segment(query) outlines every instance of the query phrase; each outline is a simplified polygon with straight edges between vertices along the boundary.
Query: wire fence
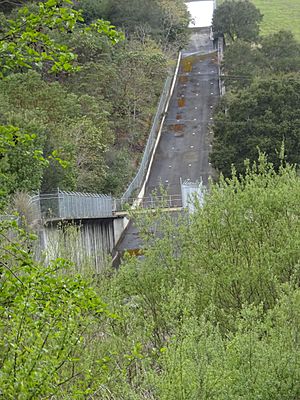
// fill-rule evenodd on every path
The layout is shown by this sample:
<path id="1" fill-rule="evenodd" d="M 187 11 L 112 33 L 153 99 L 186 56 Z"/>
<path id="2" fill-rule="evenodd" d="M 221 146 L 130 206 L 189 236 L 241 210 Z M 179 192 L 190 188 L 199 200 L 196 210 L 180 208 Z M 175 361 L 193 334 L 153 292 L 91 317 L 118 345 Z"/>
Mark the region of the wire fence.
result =
<path id="1" fill-rule="evenodd" d="M 173 70 L 166 79 L 158 105 L 156 113 L 153 118 L 151 130 L 145 147 L 143 155 L 137 174 L 127 188 L 121 199 L 114 199 L 108 195 L 62 191 L 58 189 L 55 193 L 39 194 L 31 197 L 31 205 L 37 220 L 66 219 L 95 218 L 112 217 L 113 211 L 117 211 L 117 207 L 129 202 L 135 191 L 142 186 L 155 144 L 162 120 L 165 114 L 170 97 L 172 85 L 176 77 Z"/>
<path id="2" fill-rule="evenodd" d="M 113 213 L 113 200 L 111 196 L 100 194 L 86 193 L 70 192 L 62 191 L 58 189 L 57 192 L 37 195 L 31 198 L 31 204 L 34 208 L 36 219 L 41 220 L 68 219 L 93 218 L 99 218 L 112 217 Z"/>
<path id="3" fill-rule="evenodd" d="M 222 37 L 218 37 L 218 43 L 217 41 L 218 51 L 218 74 L 219 84 L 220 96 L 222 97 L 225 93 L 225 87 L 221 74 L 221 64 L 223 60 L 224 56 L 224 38 Z"/>
<path id="4" fill-rule="evenodd" d="M 135 190 L 141 187 L 147 170 L 154 146 L 156 141 L 162 118 L 163 118 L 169 98 L 173 81 L 173 74 L 171 74 L 166 79 L 157 109 L 156 113 L 153 119 L 152 126 L 146 145 L 144 151 L 143 155 L 137 174 L 129 185 L 122 197 L 122 201 L 126 201 L 131 197 Z"/>
<path id="5" fill-rule="evenodd" d="M 164 194 L 166 195 L 159 196 L 155 195 L 151 196 L 147 196 L 139 199 L 135 198 L 130 198 L 125 201 L 122 199 L 115 199 L 115 204 L 114 209 L 116 213 L 126 211 L 133 208 L 138 209 L 153 209 L 176 208 L 182 208 L 182 198 L 181 194 L 176 195 L 172 195 Z"/>

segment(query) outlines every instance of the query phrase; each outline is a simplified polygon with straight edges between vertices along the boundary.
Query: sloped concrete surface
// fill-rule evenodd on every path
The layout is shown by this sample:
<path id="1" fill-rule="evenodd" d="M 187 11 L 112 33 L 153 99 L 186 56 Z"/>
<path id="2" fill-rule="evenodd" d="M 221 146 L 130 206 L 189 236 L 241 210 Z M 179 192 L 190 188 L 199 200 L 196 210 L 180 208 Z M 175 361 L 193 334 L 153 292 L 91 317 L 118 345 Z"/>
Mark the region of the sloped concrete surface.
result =
<path id="1" fill-rule="evenodd" d="M 213 43 L 210 37 L 210 29 L 192 30 L 189 46 L 183 51 L 179 74 L 164 125 L 161 138 L 157 148 L 146 189 L 145 197 L 149 195 L 162 184 L 169 195 L 180 195 L 180 179 L 195 181 L 202 179 L 205 186 L 213 172 L 209 162 L 209 155 L 212 139 L 210 128 L 212 121 L 212 112 L 219 96 L 217 54 L 213 48 Z M 119 252 L 129 249 L 137 249 L 140 245 L 137 228 L 131 222 L 118 248 Z"/>

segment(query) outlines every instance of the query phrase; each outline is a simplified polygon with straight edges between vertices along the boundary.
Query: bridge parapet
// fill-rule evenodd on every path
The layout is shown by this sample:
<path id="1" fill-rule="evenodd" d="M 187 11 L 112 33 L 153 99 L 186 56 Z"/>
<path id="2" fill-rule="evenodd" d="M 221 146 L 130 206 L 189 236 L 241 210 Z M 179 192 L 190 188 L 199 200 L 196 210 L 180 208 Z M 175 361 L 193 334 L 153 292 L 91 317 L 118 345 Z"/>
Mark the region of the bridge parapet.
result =
<path id="1" fill-rule="evenodd" d="M 34 209 L 37 220 L 54 220 L 90 218 L 108 218 L 113 216 L 113 200 L 111 196 L 102 194 L 71 192 L 58 190 L 53 193 L 39 194 L 31 198 L 31 203 Z"/>

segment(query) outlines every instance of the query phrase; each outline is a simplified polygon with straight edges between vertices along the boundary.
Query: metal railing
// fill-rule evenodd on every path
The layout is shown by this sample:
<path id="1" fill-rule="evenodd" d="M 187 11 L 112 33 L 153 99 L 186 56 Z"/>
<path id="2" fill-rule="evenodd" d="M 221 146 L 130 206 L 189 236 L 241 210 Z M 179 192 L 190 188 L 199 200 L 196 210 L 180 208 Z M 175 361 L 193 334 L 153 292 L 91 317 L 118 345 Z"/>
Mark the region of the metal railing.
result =
<path id="1" fill-rule="evenodd" d="M 167 209 L 176 208 L 182 208 L 182 198 L 181 194 L 175 195 L 166 195 L 160 196 L 149 196 L 138 199 L 139 198 L 130 198 L 125 201 L 123 198 L 114 200 L 115 204 L 114 208 L 115 212 L 127 211 L 134 208 L 139 209 L 162 209 L 169 208 Z"/>
<path id="2" fill-rule="evenodd" d="M 35 210 L 36 219 L 41 220 L 68 219 L 93 218 L 100 218 L 111 217 L 113 214 L 113 200 L 111 196 L 100 194 L 87 193 L 69 192 L 58 190 L 54 193 L 41 194 L 31 197 L 31 203 Z"/>
<path id="3" fill-rule="evenodd" d="M 129 185 L 122 197 L 123 200 L 126 201 L 130 198 L 135 190 L 141 187 L 146 173 L 155 143 L 160 126 L 162 118 L 166 110 L 166 106 L 168 101 L 172 85 L 173 79 L 173 74 L 168 76 L 165 82 L 163 90 L 157 109 L 156 113 L 153 119 L 152 126 L 146 145 L 144 151 L 143 155 L 137 174 Z"/>
<path id="4" fill-rule="evenodd" d="M 222 97 L 225 93 L 225 88 L 224 83 L 221 76 L 221 64 L 223 60 L 224 56 L 224 38 L 222 37 L 218 37 L 218 43 L 217 41 L 218 49 L 218 76 L 219 84 L 220 96 Z"/>
<path id="5" fill-rule="evenodd" d="M 151 130 L 145 147 L 143 155 L 137 174 L 127 188 L 121 199 L 113 199 L 111 196 L 100 194 L 69 192 L 58 190 L 54 193 L 39 194 L 31 197 L 31 204 L 37 220 L 66 219 L 97 218 L 109 217 L 113 215 L 113 211 L 116 211 L 116 205 L 127 204 L 134 201 L 131 198 L 135 190 L 141 187 L 149 164 L 160 127 L 162 119 L 166 110 L 169 99 L 174 78 L 173 72 L 166 79 L 155 116 L 153 118 Z"/>

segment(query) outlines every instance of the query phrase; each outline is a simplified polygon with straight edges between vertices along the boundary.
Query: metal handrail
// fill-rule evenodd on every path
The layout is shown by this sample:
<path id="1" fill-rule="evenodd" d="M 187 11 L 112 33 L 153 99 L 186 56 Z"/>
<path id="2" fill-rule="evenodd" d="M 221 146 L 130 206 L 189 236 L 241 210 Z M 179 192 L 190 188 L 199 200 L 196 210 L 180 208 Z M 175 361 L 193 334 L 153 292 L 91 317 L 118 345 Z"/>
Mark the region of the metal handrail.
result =
<path id="1" fill-rule="evenodd" d="M 33 205 L 35 209 L 35 219 L 40 220 L 67 219 L 92 218 L 98 218 L 111 217 L 113 213 L 113 200 L 111 196 L 102 194 L 72 192 L 62 191 L 58 189 L 57 192 L 39 194 L 35 196 L 31 197 L 31 205 Z"/>
<path id="2" fill-rule="evenodd" d="M 168 103 L 174 78 L 174 74 L 170 74 L 166 79 L 156 112 L 153 118 L 151 130 L 147 141 L 139 168 L 136 175 L 127 188 L 121 199 L 114 199 L 110 196 L 102 194 L 72 192 L 62 191 L 58 189 L 57 192 L 40 194 L 31 197 L 31 203 L 34 207 L 37 220 L 81 218 L 94 218 L 111 217 L 114 211 L 118 211 L 118 207 L 124 207 L 124 204 L 135 204 L 138 199 L 132 197 L 133 192 L 141 187 L 146 173 L 155 144 L 161 121 Z M 145 204 L 148 202 L 142 199 L 141 203 Z M 153 199 L 147 204 L 154 204 Z"/>
<path id="3" fill-rule="evenodd" d="M 115 205 L 114 210 L 115 212 L 126 211 L 133 206 L 136 208 L 152 209 L 163 208 L 175 208 L 182 207 L 182 198 L 181 193 L 177 195 L 173 195 L 153 196 L 149 196 L 138 199 L 139 198 L 130 198 L 125 201 L 123 198 L 119 199 L 115 199 Z"/>

